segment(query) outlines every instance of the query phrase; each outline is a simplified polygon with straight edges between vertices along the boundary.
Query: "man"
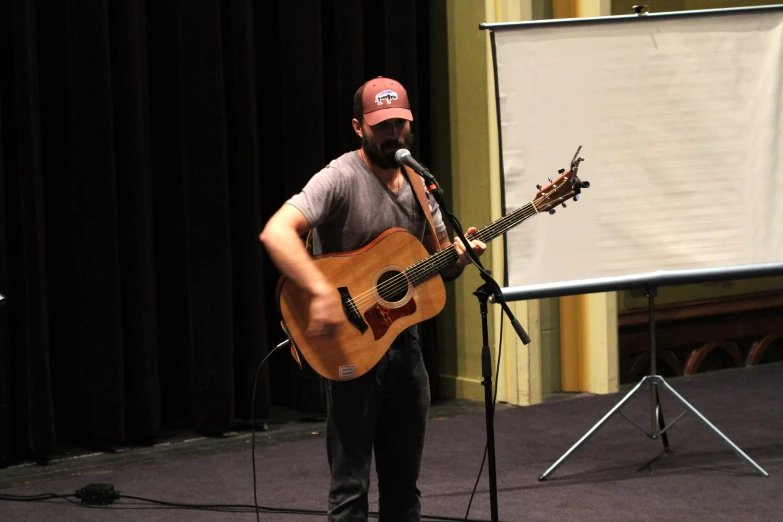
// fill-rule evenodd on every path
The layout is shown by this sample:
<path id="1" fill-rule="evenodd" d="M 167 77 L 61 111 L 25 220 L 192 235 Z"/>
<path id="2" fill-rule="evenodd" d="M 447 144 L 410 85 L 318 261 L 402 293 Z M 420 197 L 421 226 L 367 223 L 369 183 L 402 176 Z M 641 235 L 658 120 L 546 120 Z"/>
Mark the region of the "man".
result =
<path id="1" fill-rule="evenodd" d="M 426 244 L 427 219 L 410 183 L 424 183 L 417 175 L 409 180 L 395 159 L 395 152 L 401 148 L 409 148 L 413 140 L 410 124 L 413 120 L 406 91 L 399 82 L 379 76 L 363 84 L 355 93 L 353 129 L 361 139 L 361 148 L 344 154 L 313 176 L 301 192 L 288 200 L 267 223 L 260 238 L 279 270 L 311 295 L 307 336 L 314 340 L 329 339 L 345 317 L 338 290 L 317 267 L 300 239 L 312 229 L 315 254 L 351 251 L 362 247 L 389 228 L 402 227 Z M 368 372 L 355 379 L 344 381 L 323 380 L 327 409 L 327 450 L 331 476 L 329 496 L 329 521 L 366 520 L 372 456 L 374 450 L 378 480 L 380 520 L 390 522 L 420 520 L 420 492 L 417 485 L 421 462 L 430 397 L 428 376 L 422 359 L 417 326 L 413 325 L 401 333 L 378 363 Z M 457 278 L 470 260 L 461 242 L 455 238 L 454 247 L 459 259 L 440 273 L 447 280 Z M 440 247 L 451 246 L 437 202 L 428 194 L 430 211 Z M 477 240 L 469 246 L 480 256 L 487 246 Z M 477 232 L 472 226 L 465 235 Z"/>

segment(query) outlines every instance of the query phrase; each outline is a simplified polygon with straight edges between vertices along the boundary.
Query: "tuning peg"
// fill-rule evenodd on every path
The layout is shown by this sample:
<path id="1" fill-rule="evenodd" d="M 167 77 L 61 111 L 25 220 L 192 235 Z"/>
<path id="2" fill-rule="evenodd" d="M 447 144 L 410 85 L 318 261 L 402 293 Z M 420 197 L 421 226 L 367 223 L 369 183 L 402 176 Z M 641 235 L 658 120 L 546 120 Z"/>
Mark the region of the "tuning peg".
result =
<path id="1" fill-rule="evenodd" d="M 541 184 L 537 184 L 536 187 L 539 191 L 540 190 L 543 188 Z"/>
<path id="2" fill-rule="evenodd" d="M 565 169 L 561 168 L 557 171 L 559 172 L 557 173 L 562 175 L 565 171 Z"/>
<path id="3" fill-rule="evenodd" d="M 580 197 L 580 195 L 578 194 L 576 195 L 575 195 L 573 199 L 575 200 L 573 201 L 579 201 Z"/>
<path id="4" fill-rule="evenodd" d="M 566 208 L 566 203 L 564 203 L 566 202 L 562 203 L 562 207 L 565 208 Z"/>
<path id="5" fill-rule="evenodd" d="M 555 213 L 555 209 L 553 208 L 548 211 L 550 215 L 556 214 Z"/>
<path id="6" fill-rule="evenodd" d="M 553 177 L 551 176 L 549 176 L 548 179 L 549 182 L 553 182 Z"/>

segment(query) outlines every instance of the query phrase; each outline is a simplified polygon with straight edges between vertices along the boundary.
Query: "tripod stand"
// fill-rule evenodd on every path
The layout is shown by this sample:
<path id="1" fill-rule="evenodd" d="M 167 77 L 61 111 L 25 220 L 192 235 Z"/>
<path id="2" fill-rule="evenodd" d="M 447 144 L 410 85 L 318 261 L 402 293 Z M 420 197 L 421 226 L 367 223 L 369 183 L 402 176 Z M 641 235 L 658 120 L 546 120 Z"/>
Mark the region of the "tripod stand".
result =
<path id="1" fill-rule="evenodd" d="M 649 438 L 662 440 L 665 451 L 669 451 L 669 446 L 667 430 L 678 421 L 689 411 L 695 415 L 730 446 L 738 456 L 744 459 L 758 471 L 765 478 L 769 474 L 757 464 L 680 395 L 660 376 L 656 374 L 656 354 L 655 331 L 654 300 L 658 290 L 654 287 L 646 287 L 645 294 L 648 299 L 649 318 L 650 360 L 651 374 L 646 376 L 574 445 L 540 476 L 539 480 L 544 481 L 553 472 L 582 444 L 595 434 L 601 426 L 615 414 L 619 412 L 630 422 L 646 434 Z M 650 402 L 651 408 L 650 431 L 646 430 L 624 415 L 620 410 L 625 403 L 645 384 L 650 386 Z M 662 386 L 685 406 L 686 410 L 667 426 L 664 421 L 658 389 Z"/>

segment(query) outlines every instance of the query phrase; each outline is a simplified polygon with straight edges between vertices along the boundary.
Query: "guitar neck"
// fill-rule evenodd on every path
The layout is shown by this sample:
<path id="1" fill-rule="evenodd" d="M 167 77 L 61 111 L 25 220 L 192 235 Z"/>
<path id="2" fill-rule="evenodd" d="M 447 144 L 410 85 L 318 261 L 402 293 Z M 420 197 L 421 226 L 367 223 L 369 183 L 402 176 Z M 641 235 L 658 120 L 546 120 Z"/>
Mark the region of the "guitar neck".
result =
<path id="1" fill-rule="evenodd" d="M 428 257 L 406 269 L 405 273 L 413 284 L 416 285 L 427 280 L 456 261 L 458 256 L 453 245 L 452 245 Z M 475 239 L 488 243 L 505 232 L 536 215 L 538 211 L 532 202 L 524 206 L 470 235 L 465 237 L 470 240 Z"/>

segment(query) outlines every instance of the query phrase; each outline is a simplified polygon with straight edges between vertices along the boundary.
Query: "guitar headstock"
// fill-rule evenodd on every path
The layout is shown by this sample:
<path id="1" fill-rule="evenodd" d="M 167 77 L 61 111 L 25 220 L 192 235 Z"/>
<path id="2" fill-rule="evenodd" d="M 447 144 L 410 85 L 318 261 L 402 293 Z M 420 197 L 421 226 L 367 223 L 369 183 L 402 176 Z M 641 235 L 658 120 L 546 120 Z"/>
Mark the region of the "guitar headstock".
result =
<path id="1" fill-rule="evenodd" d="M 557 206 L 562 205 L 565 209 L 566 205 L 565 202 L 571 199 L 578 201 L 582 189 L 589 188 L 590 182 L 580 180 L 577 174 L 579 165 L 584 159 L 578 156 L 582 146 L 579 146 L 572 160 L 569 172 L 562 169 L 558 171 L 560 175 L 556 180 L 549 176 L 550 183 L 545 187 L 537 185 L 538 191 L 534 199 L 533 204 L 538 212 L 548 211 L 550 214 L 554 214 Z"/>

